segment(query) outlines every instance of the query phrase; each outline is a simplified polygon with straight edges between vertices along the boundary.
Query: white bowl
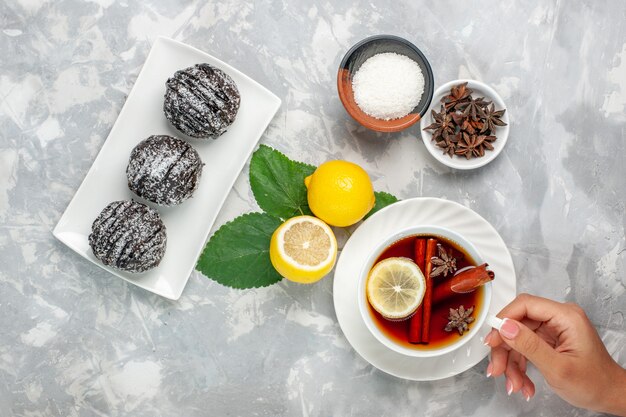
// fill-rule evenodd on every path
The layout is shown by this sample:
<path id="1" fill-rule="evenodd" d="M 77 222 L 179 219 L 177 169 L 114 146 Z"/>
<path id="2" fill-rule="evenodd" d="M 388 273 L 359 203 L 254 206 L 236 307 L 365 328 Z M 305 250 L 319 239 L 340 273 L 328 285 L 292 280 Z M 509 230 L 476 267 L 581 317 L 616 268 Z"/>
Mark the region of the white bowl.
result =
<path id="1" fill-rule="evenodd" d="M 434 94 L 430 107 L 424 116 L 420 121 L 420 130 L 422 139 L 426 148 L 439 162 L 452 168 L 463 170 L 468 170 L 478 168 L 487 164 L 496 158 L 503 149 L 508 139 L 510 127 L 509 116 L 509 111 L 504 102 L 495 90 L 480 81 L 463 79 L 451 81 L 437 88 Z M 465 82 L 468 82 L 468 87 L 473 90 L 472 97 L 476 98 L 482 97 L 494 103 L 496 110 L 507 109 L 502 118 L 506 126 L 496 128 L 495 134 L 497 138 L 492 144 L 495 150 L 491 151 L 487 150 L 483 157 L 467 159 L 463 156 L 455 155 L 451 157 L 443 152 L 432 140 L 432 133 L 423 129 L 434 122 L 431 112 L 433 110 L 439 112 L 441 105 L 441 99 L 445 96 L 450 94 L 450 89 L 454 86 Z"/>
<path id="2" fill-rule="evenodd" d="M 416 235 L 427 235 L 440 236 L 455 243 L 464 249 L 478 265 L 483 263 L 482 258 L 475 246 L 462 236 L 446 228 L 438 226 L 413 226 L 390 235 L 374 248 L 363 265 L 358 278 L 358 304 L 360 313 L 370 333 L 380 342 L 388 348 L 403 355 L 414 357 L 435 357 L 447 354 L 461 347 L 477 334 L 488 316 L 492 293 L 491 282 L 484 285 L 483 300 L 481 311 L 468 332 L 464 336 L 454 343 L 438 349 L 411 349 L 401 345 L 386 336 L 373 321 L 367 304 L 366 285 L 368 275 L 375 262 L 386 248 L 405 237 Z"/>

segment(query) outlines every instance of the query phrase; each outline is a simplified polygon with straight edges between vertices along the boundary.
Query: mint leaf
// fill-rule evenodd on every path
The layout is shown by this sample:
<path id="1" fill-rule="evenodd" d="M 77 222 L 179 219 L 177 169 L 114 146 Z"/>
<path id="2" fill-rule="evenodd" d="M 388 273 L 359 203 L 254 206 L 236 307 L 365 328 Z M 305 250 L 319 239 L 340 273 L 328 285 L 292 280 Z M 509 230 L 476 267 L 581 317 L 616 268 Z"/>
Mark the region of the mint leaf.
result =
<path id="1" fill-rule="evenodd" d="M 312 174 L 317 167 L 291 160 L 280 152 L 266 145 L 262 145 L 253 154 L 250 165 L 250 183 L 255 198 L 259 206 L 266 212 L 281 219 L 285 219 L 304 214 L 312 214 L 308 206 L 307 197 L 307 190 L 304 184 L 304 178 Z"/>
<path id="2" fill-rule="evenodd" d="M 265 213 L 249 213 L 240 216 L 220 227 L 214 234 L 206 245 L 197 263 L 196 267 L 201 273 L 225 286 L 242 289 L 268 286 L 280 281 L 282 277 L 276 272 L 271 263 L 269 255 L 270 240 L 273 233 L 281 223 L 280 219 Z"/>
<path id="3" fill-rule="evenodd" d="M 375 192 L 375 205 L 370 212 L 366 215 L 364 219 L 368 218 L 375 213 L 385 207 L 400 200 L 396 197 L 391 194 L 384 192 Z"/>

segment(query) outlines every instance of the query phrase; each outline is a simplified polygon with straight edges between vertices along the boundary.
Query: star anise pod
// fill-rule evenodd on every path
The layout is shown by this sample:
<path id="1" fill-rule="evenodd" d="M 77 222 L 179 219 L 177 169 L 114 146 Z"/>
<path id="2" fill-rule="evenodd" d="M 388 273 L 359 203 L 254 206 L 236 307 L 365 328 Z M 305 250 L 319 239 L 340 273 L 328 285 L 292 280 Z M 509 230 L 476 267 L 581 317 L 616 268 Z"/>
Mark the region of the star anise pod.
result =
<path id="1" fill-rule="evenodd" d="M 463 115 L 472 120 L 477 121 L 485 117 L 483 109 L 488 103 L 488 102 L 484 100 L 484 97 L 474 99 L 470 96 L 467 102 L 463 106 Z"/>
<path id="2" fill-rule="evenodd" d="M 492 142 L 496 140 L 498 138 L 496 136 L 492 136 L 480 135 L 478 138 L 479 142 L 480 140 L 480 145 L 482 149 L 484 155 L 484 149 L 490 150 L 494 150 L 494 148 L 492 144 Z"/>
<path id="3" fill-rule="evenodd" d="M 465 118 L 465 119 L 461 125 L 460 124 L 460 128 L 463 132 L 464 131 L 471 135 L 476 133 L 476 129 L 469 119 L 467 118 Z"/>
<path id="4" fill-rule="evenodd" d="M 500 110 L 496 111 L 494 103 L 482 97 L 472 98 L 473 91 L 467 87 L 467 83 L 452 86 L 450 94 L 440 99 L 442 103 L 439 114 L 434 110 L 430 111 L 435 122 L 423 129 L 433 131 L 432 139 L 437 147 L 441 148 L 444 154 L 454 157 L 452 155 L 464 156 L 468 159 L 484 156 L 486 151 L 495 149 L 492 144 L 496 139 L 495 133 L 496 127 L 506 125 L 502 118 L 506 110 Z"/>
<path id="5" fill-rule="evenodd" d="M 445 248 L 440 244 L 437 245 L 438 252 L 438 256 L 431 258 L 431 262 L 434 267 L 430 275 L 432 277 L 436 277 L 442 274 L 445 278 L 449 273 L 452 274 L 457 270 L 456 262 L 456 258 L 453 257 L 451 252 L 447 252 Z"/>
<path id="6" fill-rule="evenodd" d="M 482 157 L 485 153 L 485 149 L 492 150 L 494 149 L 491 143 L 492 139 L 495 140 L 495 136 L 476 135 L 475 139 L 473 143 L 474 147 L 471 154 L 477 157 Z"/>
<path id="7" fill-rule="evenodd" d="M 484 141 L 484 137 L 480 137 L 476 135 L 470 135 L 464 131 L 462 135 L 462 140 L 459 140 L 455 154 L 464 156 L 469 159 L 473 156 L 477 157 L 482 156 L 480 151 L 482 142 Z M 484 150 L 482 154 L 484 155 Z"/>
<path id="8" fill-rule="evenodd" d="M 433 130 L 433 140 L 438 141 L 445 136 L 443 134 L 454 134 L 455 129 L 451 115 L 446 112 L 442 105 L 440 113 L 438 113 L 433 110 L 431 112 L 432 118 L 435 120 L 432 124 L 424 128 L 424 130 Z"/>
<path id="9" fill-rule="evenodd" d="M 469 122 L 473 128 L 479 131 L 483 129 L 484 124 L 482 120 L 483 119 L 475 120 L 471 120 L 470 118 Z"/>
<path id="10" fill-rule="evenodd" d="M 445 106 L 446 110 L 455 108 L 459 105 L 466 103 L 471 94 L 473 90 L 467 87 L 467 82 L 460 84 L 452 87 L 449 95 L 443 97 L 441 101 Z"/>
<path id="11" fill-rule="evenodd" d="M 444 155 L 447 154 L 451 157 L 455 154 L 456 147 L 458 142 L 461 138 L 461 134 L 459 133 L 455 135 L 446 134 L 443 140 L 436 142 L 436 145 L 441 148 L 442 148 Z"/>
<path id="12" fill-rule="evenodd" d="M 506 126 L 506 123 L 503 121 L 501 119 L 504 114 L 506 109 L 495 111 L 495 105 L 491 102 L 491 106 L 484 109 L 484 114 L 483 121 L 484 125 L 482 129 L 481 128 L 481 133 L 490 132 L 488 133 L 494 134 L 497 126 Z"/>
<path id="13" fill-rule="evenodd" d="M 469 331 L 469 325 L 475 320 L 471 316 L 475 307 L 471 307 L 465 311 L 464 305 L 459 305 L 461 306 L 457 309 L 450 308 L 449 311 L 448 322 L 444 329 L 446 332 L 450 332 L 455 329 L 458 331 L 459 335 L 463 335 L 464 332 Z"/>
<path id="14" fill-rule="evenodd" d="M 463 113 L 454 111 L 456 112 L 452 112 L 451 115 L 453 122 L 459 127 L 463 125 L 467 118 Z"/>

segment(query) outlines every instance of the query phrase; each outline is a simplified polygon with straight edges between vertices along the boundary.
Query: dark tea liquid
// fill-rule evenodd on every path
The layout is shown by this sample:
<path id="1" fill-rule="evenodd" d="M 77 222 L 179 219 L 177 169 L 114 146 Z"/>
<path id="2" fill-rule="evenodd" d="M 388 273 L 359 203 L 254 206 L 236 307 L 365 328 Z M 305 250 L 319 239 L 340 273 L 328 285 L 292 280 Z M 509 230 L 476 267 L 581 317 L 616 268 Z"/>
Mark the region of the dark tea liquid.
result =
<path id="1" fill-rule="evenodd" d="M 473 317 L 478 317 L 482 308 L 484 288 L 480 287 L 474 292 L 456 295 L 437 305 L 432 306 L 430 329 L 430 340 L 428 344 L 413 344 L 408 341 L 409 324 L 411 320 L 389 321 L 383 317 L 368 304 L 369 310 L 374 322 L 383 334 L 400 345 L 411 349 L 422 350 L 438 349 L 454 343 L 462 337 L 468 335 L 460 336 L 457 331 L 447 332 L 443 330 L 448 322 L 449 308 L 458 308 L 461 304 L 467 309 L 474 306 Z M 455 243 L 439 236 L 419 235 L 413 235 L 402 239 L 389 246 L 379 257 L 375 263 L 393 257 L 404 257 L 414 260 L 414 247 L 416 238 L 434 238 L 450 253 L 457 259 L 456 264 L 459 270 L 468 266 L 473 266 L 477 265 L 470 255 Z M 432 278 L 434 286 L 450 278 L 450 273 L 447 277 L 439 276 Z M 475 322 L 469 325 L 470 329 L 477 323 Z"/>

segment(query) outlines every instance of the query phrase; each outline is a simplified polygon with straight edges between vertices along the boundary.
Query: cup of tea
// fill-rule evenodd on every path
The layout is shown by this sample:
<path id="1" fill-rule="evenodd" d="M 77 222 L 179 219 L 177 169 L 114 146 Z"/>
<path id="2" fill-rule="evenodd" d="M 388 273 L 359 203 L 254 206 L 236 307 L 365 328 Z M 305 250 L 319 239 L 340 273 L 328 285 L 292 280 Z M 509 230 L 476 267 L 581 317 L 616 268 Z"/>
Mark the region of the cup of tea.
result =
<path id="1" fill-rule="evenodd" d="M 434 357 L 443 355 L 458 349 L 475 336 L 486 321 L 490 324 L 496 322 L 488 314 L 491 301 L 493 272 L 486 270 L 483 259 L 474 245 L 462 235 L 444 227 L 424 225 L 411 227 L 392 234 L 376 245 L 369 254 L 359 274 L 358 291 L 358 302 L 360 313 L 369 331 L 381 343 L 395 352 L 411 357 Z M 423 317 L 425 304 L 422 299 L 422 312 L 403 319 L 389 319 L 380 314 L 370 303 L 367 294 L 367 282 L 373 267 L 388 258 L 400 258 L 404 261 L 412 260 L 421 270 L 428 259 L 420 260 L 425 254 L 423 245 L 428 245 L 435 274 L 430 280 L 433 289 L 430 301 L 430 319 L 426 322 Z M 468 292 L 462 281 L 467 279 L 471 280 L 481 274 L 485 279 Z M 446 266 L 436 271 L 435 266 Z M 454 292 L 449 290 L 459 283 Z"/>

